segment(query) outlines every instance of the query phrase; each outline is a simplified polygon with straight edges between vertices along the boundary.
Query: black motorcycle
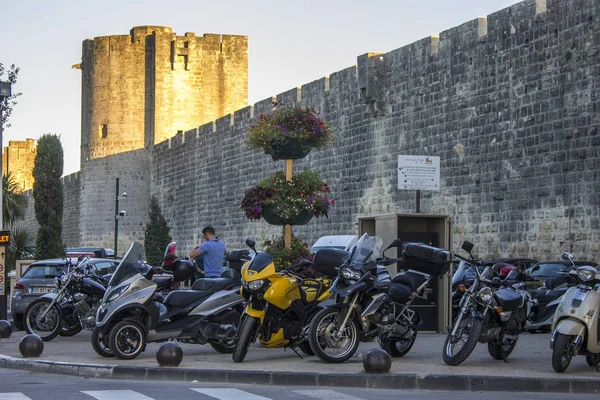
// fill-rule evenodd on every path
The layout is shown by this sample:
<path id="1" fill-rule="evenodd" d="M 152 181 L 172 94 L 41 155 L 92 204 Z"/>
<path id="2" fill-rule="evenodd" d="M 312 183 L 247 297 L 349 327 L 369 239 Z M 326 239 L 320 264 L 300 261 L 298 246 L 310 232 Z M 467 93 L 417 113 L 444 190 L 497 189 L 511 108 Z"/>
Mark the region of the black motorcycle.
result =
<path id="1" fill-rule="evenodd" d="M 417 336 L 417 327 L 421 321 L 417 312 L 410 307 L 416 296 L 422 296 L 427 286 L 434 277 L 445 274 L 449 269 L 451 262 L 450 252 L 423 244 L 411 243 L 405 246 L 401 258 L 393 259 L 385 257 L 385 251 L 393 247 L 403 248 L 400 238 L 395 240 L 385 249 L 383 258 L 371 259 L 376 247 L 375 239 L 365 234 L 360 239 L 343 265 L 339 268 L 339 274 L 331 289 L 339 301 L 319 312 L 312 321 L 309 330 L 309 341 L 312 351 L 321 359 L 327 362 L 340 363 L 349 359 L 356 351 L 360 341 L 378 340 L 381 348 L 394 357 L 402 357 L 410 351 Z M 400 262 L 408 271 L 398 274 L 392 280 L 385 266 Z"/>
<path id="2" fill-rule="evenodd" d="M 105 292 L 105 286 L 106 282 L 103 278 L 87 273 L 85 263 L 89 257 L 80 257 L 76 266 L 71 269 L 69 261 L 66 273 L 55 279 L 56 293 L 47 294 L 32 302 L 27 308 L 24 314 L 24 326 L 27 333 L 33 333 L 37 335 L 44 341 L 50 341 L 60 334 L 67 336 L 73 335 L 84 329 L 90 330 L 94 327 L 95 312 Z"/>
<path id="3" fill-rule="evenodd" d="M 461 267 L 471 269 L 475 275 L 475 280 L 468 288 L 464 285 L 458 288 L 463 294 L 460 303 L 459 312 L 445 341 L 443 351 L 443 359 L 449 365 L 457 366 L 466 360 L 479 342 L 488 343 L 488 352 L 494 359 L 505 360 L 512 352 L 519 338 L 520 333 L 527 314 L 526 297 L 523 291 L 518 291 L 505 280 L 495 277 L 491 266 L 486 267 L 481 274 L 477 268 L 477 263 L 470 254 L 474 244 L 465 241 L 461 248 L 469 253 L 471 261 L 459 255 L 454 255 L 461 260 Z"/>

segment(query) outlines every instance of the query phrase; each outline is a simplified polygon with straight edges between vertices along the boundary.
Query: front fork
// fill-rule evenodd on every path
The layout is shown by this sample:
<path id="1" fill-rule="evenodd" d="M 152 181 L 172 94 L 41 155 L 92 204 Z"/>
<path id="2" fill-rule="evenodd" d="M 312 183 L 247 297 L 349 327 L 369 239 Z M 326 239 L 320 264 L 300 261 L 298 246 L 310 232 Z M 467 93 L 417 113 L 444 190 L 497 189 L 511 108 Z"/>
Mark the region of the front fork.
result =
<path id="1" fill-rule="evenodd" d="M 43 311 L 39 318 L 44 318 L 47 314 L 52 308 L 59 300 L 60 299 L 62 299 L 64 292 L 66 289 L 67 285 L 66 283 L 63 287 L 54 298 L 50 303 L 48 307 Z"/>
<path id="2" fill-rule="evenodd" d="M 344 330 L 348 320 L 354 311 L 355 307 L 356 309 L 356 304 L 360 295 L 360 292 L 356 292 L 352 299 L 350 306 L 348 307 L 348 311 L 343 320 L 336 333 L 336 336 L 339 338 Z"/>

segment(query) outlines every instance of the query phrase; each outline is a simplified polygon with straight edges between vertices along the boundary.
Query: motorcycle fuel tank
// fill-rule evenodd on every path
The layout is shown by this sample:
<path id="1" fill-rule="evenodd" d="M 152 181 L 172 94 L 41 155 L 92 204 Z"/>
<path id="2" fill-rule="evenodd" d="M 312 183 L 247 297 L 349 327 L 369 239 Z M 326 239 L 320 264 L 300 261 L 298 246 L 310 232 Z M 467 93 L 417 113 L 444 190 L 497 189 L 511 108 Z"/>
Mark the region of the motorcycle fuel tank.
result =
<path id="1" fill-rule="evenodd" d="M 82 290 L 86 292 L 91 295 L 98 296 L 103 296 L 106 290 L 102 285 L 95 281 L 91 279 L 87 278 L 83 278 L 81 286 L 82 286 Z"/>

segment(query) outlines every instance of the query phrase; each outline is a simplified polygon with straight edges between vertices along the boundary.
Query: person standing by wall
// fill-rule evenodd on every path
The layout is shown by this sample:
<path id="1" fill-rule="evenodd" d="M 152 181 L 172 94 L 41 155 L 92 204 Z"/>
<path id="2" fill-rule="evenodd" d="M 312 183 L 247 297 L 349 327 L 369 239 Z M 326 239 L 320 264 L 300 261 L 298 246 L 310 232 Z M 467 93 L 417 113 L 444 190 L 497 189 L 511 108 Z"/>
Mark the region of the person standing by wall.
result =
<path id="1" fill-rule="evenodd" d="M 203 255 L 204 277 L 209 278 L 220 277 L 223 263 L 223 259 L 225 252 L 225 244 L 216 235 L 214 228 L 207 226 L 202 231 L 203 237 L 206 241 L 197 248 L 191 251 L 189 256 L 192 261 L 199 255 Z"/>

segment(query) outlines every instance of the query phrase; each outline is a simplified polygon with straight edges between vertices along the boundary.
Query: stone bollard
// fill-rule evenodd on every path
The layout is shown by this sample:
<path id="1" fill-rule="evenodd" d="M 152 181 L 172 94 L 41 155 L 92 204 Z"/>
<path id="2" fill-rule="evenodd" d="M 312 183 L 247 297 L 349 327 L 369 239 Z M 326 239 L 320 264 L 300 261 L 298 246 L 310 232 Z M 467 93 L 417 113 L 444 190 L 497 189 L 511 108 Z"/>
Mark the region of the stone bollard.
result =
<path id="1" fill-rule="evenodd" d="M 160 366 L 170 366 L 174 367 L 178 366 L 181 362 L 183 357 L 183 352 L 181 348 L 177 343 L 173 342 L 167 342 L 162 344 L 156 353 L 156 358 Z"/>
<path id="2" fill-rule="evenodd" d="M 19 343 L 19 350 L 22 356 L 26 358 L 33 357 L 39 357 L 42 353 L 44 348 L 44 344 L 42 340 L 38 335 L 32 334 L 28 334 L 21 339 Z"/>
<path id="3" fill-rule="evenodd" d="M 0 320 L 0 338 L 7 339 L 5 338 L 10 338 L 10 337 L 12 333 L 12 328 L 11 323 L 5 320 Z"/>
<path id="4" fill-rule="evenodd" d="M 364 354 L 363 359 L 363 364 L 365 372 L 370 373 L 388 373 L 391 368 L 392 361 L 391 357 L 387 352 L 380 348 L 373 348 Z"/>

